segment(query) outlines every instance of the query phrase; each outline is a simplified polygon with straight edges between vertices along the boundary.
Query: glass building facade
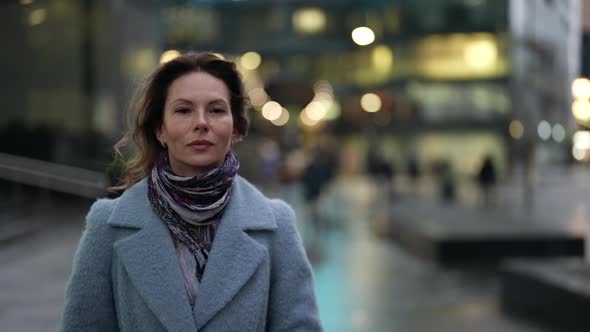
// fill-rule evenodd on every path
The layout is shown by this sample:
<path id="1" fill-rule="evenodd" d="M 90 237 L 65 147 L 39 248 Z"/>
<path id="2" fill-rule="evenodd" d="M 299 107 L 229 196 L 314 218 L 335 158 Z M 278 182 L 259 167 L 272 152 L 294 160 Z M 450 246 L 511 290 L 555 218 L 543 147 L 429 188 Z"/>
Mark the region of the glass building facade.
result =
<path id="1" fill-rule="evenodd" d="M 299 144 L 310 147 L 321 135 L 335 135 L 343 145 L 363 150 L 373 141 L 393 164 L 402 167 L 408 156 L 415 156 L 425 166 L 446 159 L 460 174 L 473 174 L 485 156 L 492 155 L 504 174 L 513 156 L 513 138 L 508 130 L 511 121 L 521 119 L 522 108 L 534 108 L 521 100 L 531 82 L 543 83 L 543 71 L 557 55 L 544 55 L 540 42 L 528 42 L 515 35 L 514 22 L 530 17 L 510 1 L 477 0 L 411 1 L 175 1 L 16 0 L 0 4 L 0 12 L 4 46 L 1 79 L 4 107 L 0 123 L 0 151 L 100 170 L 111 160 L 111 146 L 122 134 L 126 124 L 125 111 L 137 83 L 157 66 L 166 51 L 213 51 L 238 62 L 254 107 L 251 114 L 253 139 L 237 148 L 247 151 L 255 149 L 247 146 L 260 137 L 270 137 L 286 148 Z M 554 84 L 540 89 L 555 90 L 540 97 L 558 109 L 568 102 L 567 89 Z M 276 101 L 280 106 L 281 119 L 269 121 L 262 110 L 268 101 Z M 350 35 L 357 27 L 369 28 L 373 36 L 359 35 L 374 40 L 362 47 Z M 527 73 L 539 72 L 538 77 L 515 76 L 514 61 L 524 61 Z M 367 93 L 377 100 L 377 112 L 366 112 L 361 101 Z M 527 136 L 540 117 L 525 116 L 522 122 Z M 537 7 L 549 6 L 568 7 L 554 1 L 545 1 Z M 558 67 L 550 75 L 562 73 L 570 79 L 566 68 Z M 565 18 L 572 10 L 562 7 Z M 558 117 L 551 122 L 567 124 Z M 308 120 L 306 110 L 315 114 Z M 551 40 L 560 38 L 558 30 Z"/>

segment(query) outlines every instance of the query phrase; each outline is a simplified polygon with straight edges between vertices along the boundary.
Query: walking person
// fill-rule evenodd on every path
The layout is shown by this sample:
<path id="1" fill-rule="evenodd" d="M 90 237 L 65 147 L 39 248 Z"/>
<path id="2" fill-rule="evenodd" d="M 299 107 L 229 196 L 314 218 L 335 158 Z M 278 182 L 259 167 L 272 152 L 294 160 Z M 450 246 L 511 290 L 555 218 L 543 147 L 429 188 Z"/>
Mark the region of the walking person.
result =
<path id="1" fill-rule="evenodd" d="M 117 188 L 126 190 L 118 199 L 99 199 L 90 209 L 85 230 L 78 248 L 66 293 L 66 304 L 61 323 L 61 331 L 321 331 L 311 268 L 295 226 L 293 210 L 285 202 L 268 198 L 238 174 L 240 162 L 231 150 L 232 145 L 246 135 L 248 126 L 243 85 L 235 64 L 208 53 L 188 53 L 162 65 L 148 78 L 134 106 L 134 122 L 127 135 L 116 147 L 117 152 L 131 138 L 137 147 L 135 155 L 126 164 L 123 184 Z"/>
<path id="2" fill-rule="evenodd" d="M 322 194 L 334 176 L 336 167 L 333 156 L 331 152 L 322 147 L 316 147 L 313 152 L 313 156 L 309 161 L 302 174 L 302 180 L 304 192 L 304 196 L 309 216 L 317 233 L 323 226 L 327 226 L 320 212 L 320 202 Z"/>
<path id="3" fill-rule="evenodd" d="M 496 173 L 496 169 L 493 162 L 492 158 L 488 156 L 484 159 L 481 167 L 478 174 L 478 183 L 480 187 L 481 202 L 484 207 L 492 207 L 495 203 L 495 187 L 497 178 Z"/>

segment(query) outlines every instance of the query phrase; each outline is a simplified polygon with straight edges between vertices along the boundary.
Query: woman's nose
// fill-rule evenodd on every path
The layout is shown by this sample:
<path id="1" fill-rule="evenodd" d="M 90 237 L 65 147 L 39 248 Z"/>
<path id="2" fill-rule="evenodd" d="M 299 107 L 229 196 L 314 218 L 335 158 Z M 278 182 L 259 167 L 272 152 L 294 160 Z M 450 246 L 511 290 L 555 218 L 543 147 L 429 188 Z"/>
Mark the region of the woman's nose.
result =
<path id="1" fill-rule="evenodd" d="M 208 125 L 206 115 L 207 114 L 203 111 L 195 111 L 193 115 L 193 130 L 195 131 L 208 129 Z"/>

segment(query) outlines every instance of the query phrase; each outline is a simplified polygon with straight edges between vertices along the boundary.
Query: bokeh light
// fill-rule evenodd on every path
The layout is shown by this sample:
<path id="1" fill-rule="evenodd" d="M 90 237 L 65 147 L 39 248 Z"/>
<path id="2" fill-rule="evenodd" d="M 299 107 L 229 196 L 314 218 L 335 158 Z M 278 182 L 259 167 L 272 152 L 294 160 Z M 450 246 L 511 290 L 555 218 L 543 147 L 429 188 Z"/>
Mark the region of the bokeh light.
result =
<path id="1" fill-rule="evenodd" d="M 489 68 L 495 65 L 498 57 L 498 51 L 495 43 L 492 40 L 484 39 L 482 40 L 477 40 L 468 42 L 465 47 L 464 52 L 464 56 L 467 64 L 473 67 L 485 69 Z"/>
<path id="2" fill-rule="evenodd" d="M 265 103 L 263 107 L 262 108 L 262 114 L 264 118 L 270 121 L 276 120 L 280 117 L 282 110 L 282 106 L 278 103 L 274 101 L 270 101 L 266 103 Z"/>
<path id="3" fill-rule="evenodd" d="M 379 45 L 374 48 L 371 55 L 372 59 L 373 66 L 377 72 L 382 73 L 386 73 L 390 72 L 393 66 L 393 54 L 392 50 L 388 47 L 383 45 Z"/>
<path id="4" fill-rule="evenodd" d="M 590 98 L 590 81 L 586 78 L 578 78 L 573 81 L 572 86 L 572 95 L 577 99 L 586 99 Z"/>
<path id="5" fill-rule="evenodd" d="M 572 112 L 574 117 L 578 120 L 584 122 L 586 122 L 590 120 L 590 101 L 586 100 L 578 99 L 573 102 L 572 107 Z"/>
<path id="6" fill-rule="evenodd" d="M 277 126 L 283 126 L 288 123 L 290 117 L 289 114 L 288 110 L 286 108 L 282 108 L 282 110 L 279 117 L 276 119 L 271 121 L 271 123 Z"/>
<path id="7" fill-rule="evenodd" d="M 317 101 L 311 101 L 305 109 L 309 118 L 314 121 L 321 121 L 325 116 L 327 112 L 327 110 L 322 103 L 321 103 Z"/>
<path id="8" fill-rule="evenodd" d="M 159 62 L 160 62 L 160 64 L 166 63 L 180 56 L 181 54 L 179 51 L 175 50 L 167 50 L 161 54 Z"/>
<path id="9" fill-rule="evenodd" d="M 324 30 L 326 25 L 326 17 L 324 13 L 321 9 L 317 8 L 302 8 L 295 11 L 292 18 L 293 26 L 297 32 L 308 34 L 312 34 L 320 32 Z"/>
<path id="10" fill-rule="evenodd" d="M 303 110 L 302 110 L 300 114 L 300 119 L 303 124 L 309 127 L 312 127 L 318 124 L 318 121 L 311 119 L 308 115 L 307 108 Z"/>
<path id="11" fill-rule="evenodd" d="M 253 70 L 257 69 L 260 65 L 262 60 L 261 55 L 256 52 L 247 52 L 240 57 L 240 63 L 242 67 L 248 70 Z"/>
<path id="12" fill-rule="evenodd" d="M 28 17 L 28 21 L 31 26 L 33 26 L 38 25 L 42 23 L 46 20 L 47 14 L 46 10 L 42 8 L 39 8 L 32 11 L 31 12 Z"/>
<path id="13" fill-rule="evenodd" d="M 573 138 L 573 142 L 574 146 L 576 146 L 581 149 L 590 149 L 590 131 L 584 131 L 586 130 L 582 131 L 578 131 L 574 134 Z"/>
<path id="14" fill-rule="evenodd" d="M 257 107 L 262 107 L 268 100 L 269 102 L 269 98 L 267 94 L 263 88 L 258 87 L 250 90 L 248 93 L 250 100 L 252 106 Z"/>
<path id="15" fill-rule="evenodd" d="M 537 131 L 539 136 L 542 140 L 546 140 L 550 138 L 552 133 L 551 125 L 547 122 L 547 121 L 544 120 L 540 121 L 537 127 Z"/>
<path id="16" fill-rule="evenodd" d="M 553 126 L 552 133 L 552 137 L 555 142 L 560 143 L 564 140 L 566 135 L 565 128 L 560 124 L 556 124 Z"/>
<path id="17" fill-rule="evenodd" d="M 374 42 L 375 38 L 375 34 L 374 33 L 370 28 L 366 27 L 358 27 L 353 30 L 351 36 L 352 34 L 352 38 L 355 43 L 361 46 L 365 46 L 370 44 Z"/>
<path id="18" fill-rule="evenodd" d="M 340 104 L 336 101 L 334 100 L 331 104 L 331 105 L 328 109 L 328 111 L 324 119 L 327 120 L 334 120 L 340 117 L 341 113 L 341 108 Z"/>
<path id="19" fill-rule="evenodd" d="M 380 97 L 377 95 L 373 93 L 367 93 L 361 97 L 360 103 L 363 110 L 367 112 L 376 112 L 380 110 L 382 106 L 382 102 Z"/>
<path id="20" fill-rule="evenodd" d="M 332 95 L 333 95 L 333 88 L 331 84 L 328 81 L 324 80 L 319 80 L 314 83 L 313 87 L 314 91 L 316 94 L 321 93 L 326 93 Z"/>
<path id="21" fill-rule="evenodd" d="M 578 161 L 581 161 L 585 159 L 586 157 L 587 151 L 586 149 L 582 149 L 575 145 L 572 148 L 572 154 L 574 158 Z"/>
<path id="22" fill-rule="evenodd" d="M 518 120 L 512 120 L 509 126 L 509 130 L 510 136 L 514 139 L 521 139 L 524 133 L 524 128 L 522 122 Z"/>

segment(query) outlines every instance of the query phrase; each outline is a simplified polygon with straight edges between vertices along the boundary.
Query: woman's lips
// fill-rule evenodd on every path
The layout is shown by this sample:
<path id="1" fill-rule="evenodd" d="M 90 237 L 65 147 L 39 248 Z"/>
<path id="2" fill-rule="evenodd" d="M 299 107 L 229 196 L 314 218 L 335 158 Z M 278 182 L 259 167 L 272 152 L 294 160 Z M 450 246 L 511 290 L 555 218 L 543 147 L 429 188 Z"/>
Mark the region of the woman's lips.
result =
<path id="1" fill-rule="evenodd" d="M 194 150 L 201 151 L 204 151 L 211 147 L 214 144 L 207 140 L 196 140 L 192 142 L 188 145 Z"/>

